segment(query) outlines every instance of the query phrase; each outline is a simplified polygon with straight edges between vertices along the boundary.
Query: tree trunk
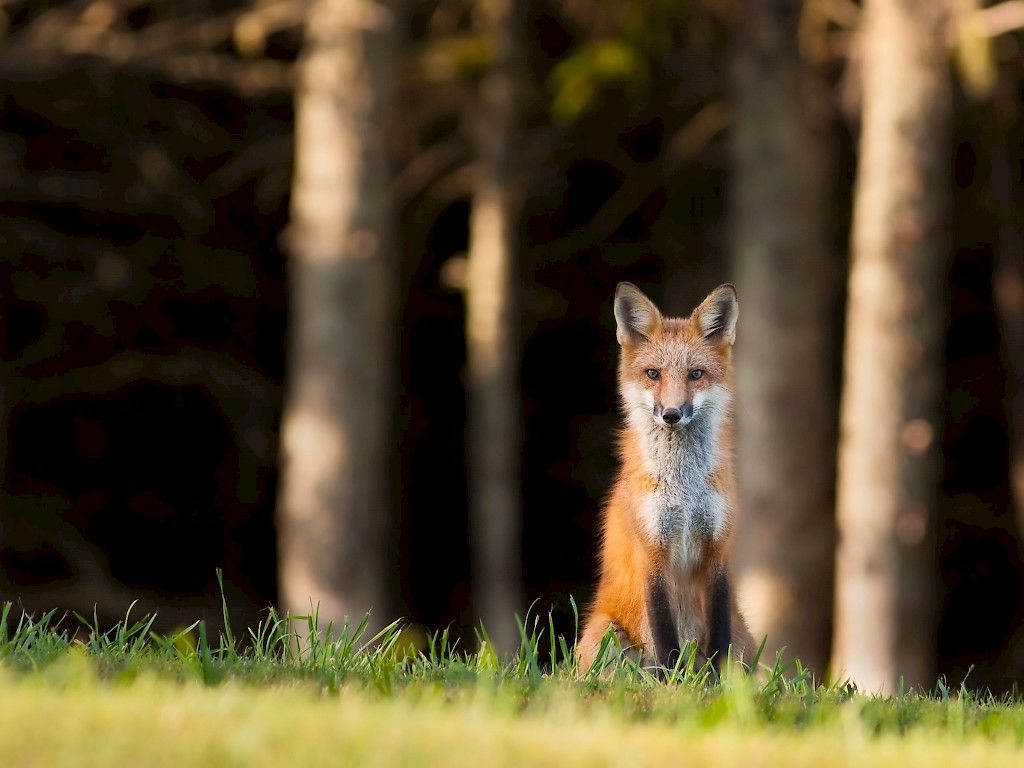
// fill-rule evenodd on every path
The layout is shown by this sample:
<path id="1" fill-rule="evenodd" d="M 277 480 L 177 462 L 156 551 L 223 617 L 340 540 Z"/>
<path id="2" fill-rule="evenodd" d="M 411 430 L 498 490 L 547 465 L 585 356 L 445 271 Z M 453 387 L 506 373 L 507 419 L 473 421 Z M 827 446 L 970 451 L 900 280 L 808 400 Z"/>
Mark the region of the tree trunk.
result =
<path id="1" fill-rule="evenodd" d="M 832 669 L 837 676 L 848 676 L 863 690 L 893 692 L 901 679 L 909 686 L 933 684 L 936 613 L 934 523 L 941 468 L 938 453 L 941 412 L 943 346 L 949 249 L 943 226 L 947 208 L 951 88 L 947 62 L 944 3 L 927 0 L 868 0 L 864 7 L 863 52 L 863 114 L 859 166 L 855 190 L 837 493 L 840 542 L 837 559 L 836 614 Z"/>
<path id="2" fill-rule="evenodd" d="M 517 69 L 521 55 L 517 41 L 518 5 L 514 0 L 481 0 L 478 10 L 479 28 L 493 43 L 493 61 L 481 84 L 478 108 L 470 117 L 479 169 L 472 201 L 467 278 L 468 430 L 468 466 L 474 603 L 497 651 L 510 652 L 519 645 L 515 613 L 522 613 L 524 601 L 521 582 L 520 545 L 521 535 L 519 341 L 517 332 L 515 256 L 520 194 L 516 177 L 520 174 L 517 130 L 519 93 Z"/>
<path id="3" fill-rule="evenodd" d="M 1003 145 L 992 157 L 993 199 L 1000 201 L 1000 226 L 996 237 L 993 288 L 998 318 L 1004 368 L 1006 372 L 1006 408 L 1010 454 L 1009 458 L 1010 482 L 1019 539 L 1024 547 L 1024 257 L 1024 236 L 1018 226 L 1019 211 L 1016 206 L 1016 191 L 1020 182 L 1014 161 L 1014 153 Z"/>
<path id="4" fill-rule="evenodd" d="M 372 609 L 372 626 L 379 626 L 386 617 L 384 544 L 390 507 L 386 479 L 392 348 L 391 309 L 395 264 L 392 217 L 387 192 L 389 177 L 388 141 L 394 81 L 395 6 L 368 0 L 315 0 L 310 5 L 296 99 L 296 161 L 288 243 L 291 254 L 291 322 L 289 385 L 282 426 L 283 482 L 279 508 L 281 603 L 291 613 L 305 613 L 318 604 L 321 623 L 358 622 Z"/>
<path id="5" fill-rule="evenodd" d="M 766 635 L 768 660 L 782 647 L 820 675 L 825 672 L 831 624 L 833 553 L 834 402 L 832 375 L 837 268 L 830 242 L 830 196 L 829 97 L 821 77 L 801 59 L 796 35 L 802 0 L 759 1 L 749 4 L 739 23 L 732 73 L 735 113 L 731 136 L 733 166 L 734 268 L 742 309 L 737 355 L 739 483 L 742 513 L 737 558 L 739 590 L 756 638 Z"/>

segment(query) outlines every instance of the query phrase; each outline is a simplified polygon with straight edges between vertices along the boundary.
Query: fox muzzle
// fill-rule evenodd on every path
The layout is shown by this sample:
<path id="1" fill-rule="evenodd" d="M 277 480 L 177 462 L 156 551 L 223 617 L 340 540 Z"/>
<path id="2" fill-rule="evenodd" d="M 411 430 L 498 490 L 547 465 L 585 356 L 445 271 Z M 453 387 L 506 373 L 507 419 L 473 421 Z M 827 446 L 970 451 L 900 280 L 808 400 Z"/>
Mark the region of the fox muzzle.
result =
<path id="1" fill-rule="evenodd" d="M 673 426 L 681 422 L 685 425 L 689 424 L 693 420 L 694 410 L 692 403 L 686 403 L 677 408 L 665 408 L 661 410 L 661 418 L 668 425 Z"/>

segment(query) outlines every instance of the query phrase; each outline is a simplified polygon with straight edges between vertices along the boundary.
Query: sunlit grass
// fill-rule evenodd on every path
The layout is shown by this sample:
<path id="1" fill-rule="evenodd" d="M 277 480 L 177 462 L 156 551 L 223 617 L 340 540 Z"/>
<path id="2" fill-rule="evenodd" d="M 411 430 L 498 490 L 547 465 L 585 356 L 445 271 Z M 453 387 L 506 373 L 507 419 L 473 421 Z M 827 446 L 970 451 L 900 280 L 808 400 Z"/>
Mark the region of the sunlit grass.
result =
<path id="1" fill-rule="evenodd" d="M 364 625 L 318 633 L 316 616 L 284 618 L 270 611 L 256 627 L 237 634 L 227 620 L 214 638 L 201 622 L 168 637 L 152 632 L 152 618 L 127 618 L 106 630 L 89 617 L 15 616 L 8 604 L 0 616 L 0 765 L 482 765 L 894 765 L 1012 765 L 1024 755 L 1024 703 L 939 684 L 931 692 L 908 692 L 886 699 L 861 695 L 849 684 L 820 685 L 798 666 L 757 662 L 755 673 L 733 664 L 720 679 L 691 652 L 670 673 L 654 674 L 623 653 L 609 635 L 596 669 L 580 679 L 570 639 L 558 636 L 549 617 L 530 619 L 522 627 L 519 653 L 499 659 L 481 632 L 478 648 L 458 648 L 444 631 L 417 642 L 396 623 L 369 637 Z"/>

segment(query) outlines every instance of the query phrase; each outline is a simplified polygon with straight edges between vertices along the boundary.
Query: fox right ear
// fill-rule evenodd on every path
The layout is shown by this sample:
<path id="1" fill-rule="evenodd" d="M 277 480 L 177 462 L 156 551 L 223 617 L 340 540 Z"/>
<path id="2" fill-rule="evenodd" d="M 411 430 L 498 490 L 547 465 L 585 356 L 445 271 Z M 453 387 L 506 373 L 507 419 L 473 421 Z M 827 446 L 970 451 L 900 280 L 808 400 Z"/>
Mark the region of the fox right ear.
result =
<path id="1" fill-rule="evenodd" d="M 738 317 L 738 304 L 736 290 L 732 284 L 726 283 L 713 290 L 703 302 L 692 312 L 692 317 L 697 323 L 704 337 L 708 339 L 723 340 L 730 345 L 734 344 L 736 335 L 736 325 Z"/>
<path id="2" fill-rule="evenodd" d="M 660 312 L 652 301 L 632 283 L 620 282 L 616 289 L 614 304 L 614 312 L 617 328 L 616 335 L 620 346 L 635 345 L 649 339 L 660 328 L 662 317 Z"/>

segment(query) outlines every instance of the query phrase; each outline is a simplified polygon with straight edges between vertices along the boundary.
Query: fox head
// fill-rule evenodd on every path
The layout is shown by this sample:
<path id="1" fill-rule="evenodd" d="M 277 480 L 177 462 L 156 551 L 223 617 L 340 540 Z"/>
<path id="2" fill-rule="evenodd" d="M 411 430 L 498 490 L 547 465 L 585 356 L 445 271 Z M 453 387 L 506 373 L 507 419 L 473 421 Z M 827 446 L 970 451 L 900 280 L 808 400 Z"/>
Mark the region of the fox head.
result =
<path id="1" fill-rule="evenodd" d="M 621 348 L 619 379 L 621 393 L 628 418 L 633 422 L 648 427 L 654 425 L 670 430 L 684 429 L 702 417 L 721 413 L 728 407 L 731 397 L 731 355 L 738 315 L 738 303 L 734 285 L 724 284 L 713 290 L 688 318 L 665 318 L 649 298 L 631 283 L 623 282 L 617 286 L 614 305 L 618 341 Z"/>

